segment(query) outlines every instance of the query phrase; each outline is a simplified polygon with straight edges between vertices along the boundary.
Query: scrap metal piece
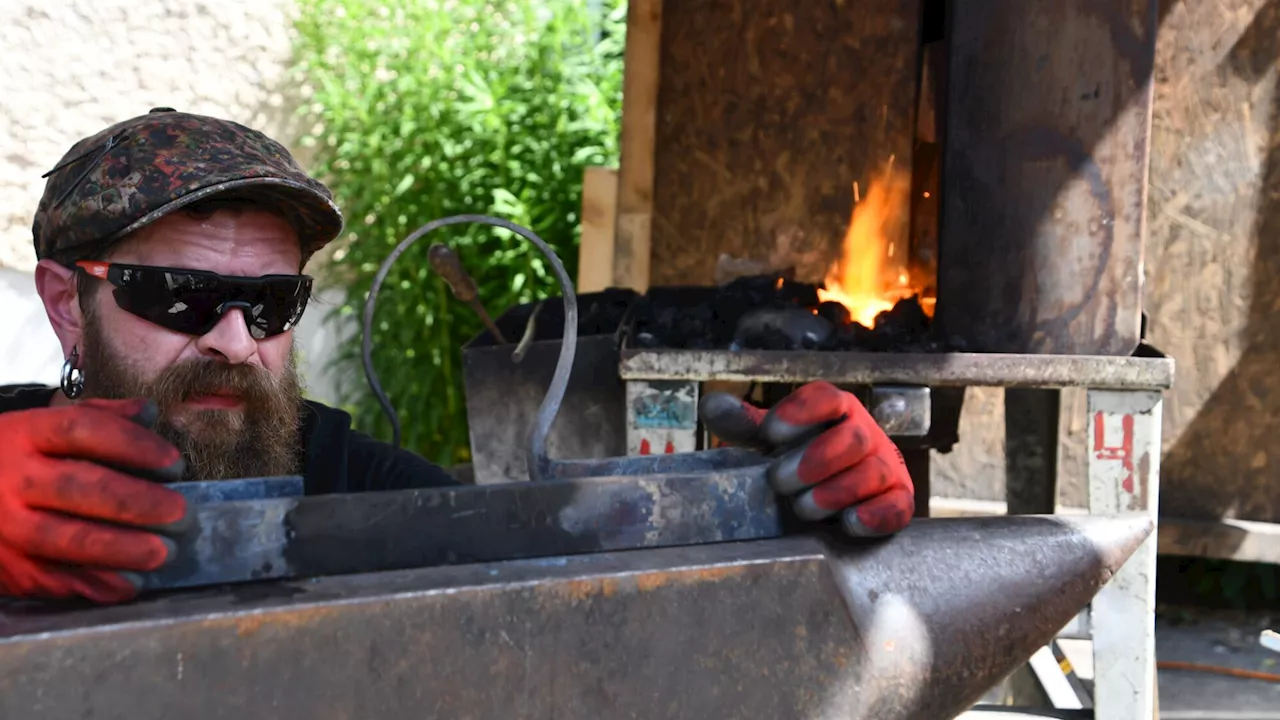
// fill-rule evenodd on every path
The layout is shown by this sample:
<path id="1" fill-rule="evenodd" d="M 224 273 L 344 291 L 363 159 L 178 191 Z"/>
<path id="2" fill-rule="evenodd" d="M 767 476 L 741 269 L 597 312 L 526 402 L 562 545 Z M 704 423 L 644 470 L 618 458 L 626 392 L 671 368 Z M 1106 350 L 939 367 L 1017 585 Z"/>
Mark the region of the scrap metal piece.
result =
<path id="1" fill-rule="evenodd" d="M 876 386 L 871 389 L 870 400 L 868 407 L 870 413 L 880 427 L 890 436 L 909 437 L 922 437 L 928 435 L 931 427 L 931 415 L 932 401 L 929 387 L 890 386 Z"/>
<path id="2" fill-rule="evenodd" d="M 766 480 L 767 459 L 749 451 L 728 448 L 691 455 L 597 461 L 565 461 L 557 464 L 558 478 L 538 483 L 520 483 L 196 504 L 196 522 L 190 532 L 178 538 L 179 553 L 173 562 L 144 579 L 148 590 L 369 572 L 593 552 L 778 537 L 783 530 L 776 499 Z"/>
<path id="3" fill-rule="evenodd" d="M 1149 517 L 1017 517 L 922 519 L 887 541 L 854 540 L 833 532 L 771 540 L 436 568 L 168 594 L 125 605 L 50 612 L 47 605 L 14 603 L 0 617 L 0 716 L 38 720 L 94 716 L 98 720 L 175 717 L 192 720 L 277 718 L 471 718 L 475 720 L 638 718 L 941 720 L 957 716 L 1043 645 L 1095 594 L 1153 528 Z"/>
<path id="4" fill-rule="evenodd" d="M 1275 652 L 1280 652 L 1280 633 L 1267 629 L 1260 632 L 1259 642 L 1262 647 Z"/>

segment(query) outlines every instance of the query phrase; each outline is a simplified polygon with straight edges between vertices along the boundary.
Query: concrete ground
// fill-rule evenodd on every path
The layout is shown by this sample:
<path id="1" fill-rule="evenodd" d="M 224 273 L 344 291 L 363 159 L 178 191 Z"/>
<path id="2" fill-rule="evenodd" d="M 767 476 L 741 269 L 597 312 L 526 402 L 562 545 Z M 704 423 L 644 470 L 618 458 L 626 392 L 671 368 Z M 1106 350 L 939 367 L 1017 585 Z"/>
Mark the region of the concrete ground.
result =
<path id="1" fill-rule="evenodd" d="M 1272 618 L 1256 615 L 1198 612 L 1194 615 L 1170 613 L 1163 614 L 1157 621 L 1157 655 L 1160 662 L 1181 662 L 1276 675 L 1280 675 L 1280 654 L 1261 647 L 1258 638 L 1262 630 L 1272 628 Z M 1245 678 L 1165 667 L 1159 670 L 1161 718 L 1193 720 L 1247 720 L 1280 719 L 1280 682 Z"/>
<path id="2" fill-rule="evenodd" d="M 1265 673 L 1280 676 L 1280 654 L 1261 647 L 1257 641 L 1262 630 L 1274 627 L 1269 617 L 1253 614 L 1175 611 L 1163 611 L 1157 622 L 1157 655 L 1160 662 L 1192 663 L 1200 666 Z M 1165 667 L 1158 670 L 1160 719 L 1165 720 L 1280 720 L 1280 682 L 1236 677 L 1210 672 Z M 1080 677 L 1089 684 L 1093 677 L 1091 643 L 1083 640 L 1061 640 L 1061 647 Z"/>

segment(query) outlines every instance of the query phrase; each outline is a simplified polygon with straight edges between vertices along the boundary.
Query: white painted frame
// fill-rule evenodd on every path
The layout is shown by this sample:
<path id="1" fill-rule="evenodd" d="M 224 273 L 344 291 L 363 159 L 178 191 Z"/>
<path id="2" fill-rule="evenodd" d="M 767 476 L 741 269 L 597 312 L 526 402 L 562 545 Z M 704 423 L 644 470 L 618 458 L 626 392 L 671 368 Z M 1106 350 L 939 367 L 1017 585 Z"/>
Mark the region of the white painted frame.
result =
<path id="1" fill-rule="evenodd" d="M 1155 715 L 1156 661 L 1155 652 L 1155 609 L 1158 526 L 1094 599 L 1091 605 L 1091 630 L 1094 658 L 1094 717 L 1098 720 L 1151 720 Z M 1163 395 L 1157 391 L 1088 390 L 1089 433 L 1088 486 L 1090 514 L 1108 515 L 1142 513 L 1158 524 L 1160 461 Z"/>

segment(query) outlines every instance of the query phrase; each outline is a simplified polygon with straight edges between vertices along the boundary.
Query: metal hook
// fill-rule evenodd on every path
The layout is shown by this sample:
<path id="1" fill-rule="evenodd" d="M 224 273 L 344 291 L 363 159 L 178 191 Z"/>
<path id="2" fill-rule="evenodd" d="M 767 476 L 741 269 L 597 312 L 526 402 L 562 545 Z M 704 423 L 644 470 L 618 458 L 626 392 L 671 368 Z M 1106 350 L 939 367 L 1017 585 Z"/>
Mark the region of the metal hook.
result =
<path id="1" fill-rule="evenodd" d="M 400 448 L 402 432 L 398 416 L 380 383 L 372 362 L 372 325 L 377 295 L 392 265 L 410 246 L 429 233 L 442 227 L 461 224 L 485 224 L 509 230 L 533 243 L 548 260 L 560 286 L 564 307 L 564 330 L 560 353 L 553 377 L 530 432 L 530 443 L 527 458 L 529 478 L 535 481 L 550 478 L 551 462 L 546 453 L 546 442 L 568 386 L 577 346 L 578 311 L 573 284 L 560 260 L 552 248 L 532 231 L 501 218 L 476 214 L 463 214 L 435 220 L 419 228 L 398 244 L 380 266 L 368 294 L 363 312 L 362 361 L 366 377 L 392 427 L 394 445 Z"/>

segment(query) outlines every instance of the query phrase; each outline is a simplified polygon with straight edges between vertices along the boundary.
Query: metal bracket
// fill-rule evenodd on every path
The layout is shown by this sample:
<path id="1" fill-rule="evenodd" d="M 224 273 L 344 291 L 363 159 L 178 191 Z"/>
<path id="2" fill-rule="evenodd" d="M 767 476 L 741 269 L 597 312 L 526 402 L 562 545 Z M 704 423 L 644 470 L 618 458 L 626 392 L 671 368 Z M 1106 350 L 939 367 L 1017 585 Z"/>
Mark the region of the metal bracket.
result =
<path id="1" fill-rule="evenodd" d="M 922 437 L 928 435 L 931 427 L 931 392 L 929 387 L 884 385 L 872 387 L 868 407 L 872 416 L 884 431 L 891 436 L 908 437 Z"/>

